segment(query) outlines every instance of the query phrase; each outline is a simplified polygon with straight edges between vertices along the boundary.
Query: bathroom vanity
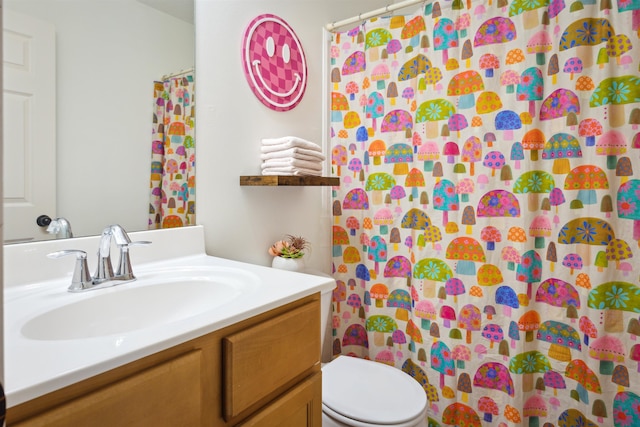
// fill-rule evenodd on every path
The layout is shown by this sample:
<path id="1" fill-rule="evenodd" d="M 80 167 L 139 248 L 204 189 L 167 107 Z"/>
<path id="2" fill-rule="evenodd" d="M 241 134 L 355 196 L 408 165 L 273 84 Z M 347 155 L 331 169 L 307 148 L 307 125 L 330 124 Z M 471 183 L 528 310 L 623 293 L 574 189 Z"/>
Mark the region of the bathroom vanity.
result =
<path id="1" fill-rule="evenodd" d="M 276 426 L 287 420 L 287 425 L 320 427 L 321 423 L 320 338 L 320 296 L 313 295 L 128 364 L 8 409 L 8 426 L 145 426 Z"/>
<path id="2" fill-rule="evenodd" d="M 43 285 L 48 291 L 39 291 L 38 285 L 23 285 L 16 296 L 9 291 L 6 345 L 7 351 L 7 426 L 64 426 L 75 425 L 106 426 L 282 426 L 321 426 L 320 315 L 320 292 L 333 287 L 336 283 L 330 278 L 293 273 L 199 255 L 192 255 L 139 264 L 138 281 L 123 286 L 133 289 L 157 286 L 154 274 L 163 269 L 183 269 L 188 263 L 190 270 L 219 269 L 221 278 L 235 268 L 258 277 L 258 283 L 239 290 L 240 295 L 211 310 L 154 325 L 125 330 L 115 329 L 84 337 L 91 329 L 75 335 L 38 335 L 27 327 L 27 320 L 49 315 L 51 307 L 33 307 L 29 299 L 44 292 L 42 300 L 54 305 L 73 294 L 58 290 L 60 280 Z M 80 306 L 95 297 L 82 295 L 73 303 Z M 111 291 L 115 295 L 136 295 L 125 288 Z M 160 235 L 145 236 L 143 240 L 152 240 L 160 246 Z M 53 318 L 45 317 L 50 324 Z"/>

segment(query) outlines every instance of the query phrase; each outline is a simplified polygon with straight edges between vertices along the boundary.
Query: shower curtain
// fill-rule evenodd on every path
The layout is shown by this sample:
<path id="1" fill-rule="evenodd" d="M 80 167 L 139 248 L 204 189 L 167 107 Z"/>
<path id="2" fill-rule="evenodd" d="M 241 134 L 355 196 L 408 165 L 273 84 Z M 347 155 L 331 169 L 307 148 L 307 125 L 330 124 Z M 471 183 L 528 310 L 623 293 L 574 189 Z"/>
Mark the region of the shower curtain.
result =
<path id="1" fill-rule="evenodd" d="M 195 224 L 195 147 L 194 130 L 195 122 L 194 87 L 194 75 L 192 71 L 154 82 L 154 106 L 151 157 L 150 184 L 149 229 L 170 228 Z"/>
<path id="2" fill-rule="evenodd" d="M 367 358 L 399 368 L 419 381 L 428 397 L 430 426 L 639 426 L 640 400 L 640 175 L 640 73 L 640 2 L 628 0 L 524 0 L 454 1 L 423 4 L 414 15 L 375 18 L 347 31 L 333 34 L 330 52 L 332 166 L 342 185 L 333 189 L 333 272 L 338 285 L 333 294 L 333 354 Z"/>

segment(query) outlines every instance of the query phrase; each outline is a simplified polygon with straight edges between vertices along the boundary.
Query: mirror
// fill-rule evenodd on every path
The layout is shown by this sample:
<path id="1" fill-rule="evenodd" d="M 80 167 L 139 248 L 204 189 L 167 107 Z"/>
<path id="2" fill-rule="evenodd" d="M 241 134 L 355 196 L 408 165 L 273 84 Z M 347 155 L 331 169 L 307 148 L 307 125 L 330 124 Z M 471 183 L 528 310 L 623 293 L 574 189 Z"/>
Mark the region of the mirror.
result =
<path id="1" fill-rule="evenodd" d="M 193 22 L 193 0 L 3 0 L 4 27 L 17 16 L 26 16 L 53 29 L 53 74 L 47 71 L 46 76 L 55 87 L 54 97 L 31 123 L 14 113 L 24 106 L 17 91 L 8 87 L 8 72 L 4 72 L 4 172 L 3 181 L 5 196 L 23 192 L 29 195 L 42 191 L 46 196 L 54 193 L 55 212 L 35 212 L 21 217 L 37 230 L 35 240 L 56 237 L 35 224 L 37 216 L 63 217 L 69 221 L 75 237 L 99 234 L 106 225 L 119 222 L 127 231 L 143 230 L 148 228 L 150 174 L 154 96 L 154 81 L 182 70 L 193 68 L 195 52 L 195 30 Z M 12 57 L 24 57 L 28 66 L 38 70 L 38 55 L 50 49 L 29 49 L 19 44 L 9 47 L 5 28 L 4 47 L 4 68 L 12 67 Z M 37 155 L 43 156 L 46 167 L 28 171 L 26 180 L 13 172 L 16 167 L 24 164 Z M 31 188 L 31 175 L 44 175 L 44 170 L 51 167 L 53 178 L 44 181 L 55 182 L 51 190 L 41 191 L 35 185 Z M 8 213 L 5 200 L 5 243 L 23 236 L 13 233 L 19 226 Z M 29 125 L 33 127 L 28 136 L 30 145 L 26 148 L 16 148 L 20 144 L 12 144 L 16 136 L 24 136 Z M 40 145 L 55 135 L 50 156 Z M 9 136 L 7 128 L 14 129 Z"/>

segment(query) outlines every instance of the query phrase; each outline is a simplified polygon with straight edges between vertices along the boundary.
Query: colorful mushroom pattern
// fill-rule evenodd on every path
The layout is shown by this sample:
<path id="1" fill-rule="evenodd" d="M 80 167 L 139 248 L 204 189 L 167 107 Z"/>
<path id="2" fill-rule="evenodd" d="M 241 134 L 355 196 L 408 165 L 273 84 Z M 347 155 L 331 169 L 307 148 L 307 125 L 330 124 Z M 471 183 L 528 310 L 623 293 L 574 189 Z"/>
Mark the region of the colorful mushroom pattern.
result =
<path id="1" fill-rule="evenodd" d="M 191 73 L 154 82 L 154 92 L 152 142 L 148 228 L 155 229 L 179 227 L 196 224 L 195 169 L 195 120 L 194 75 Z"/>
<path id="2" fill-rule="evenodd" d="M 640 179 L 633 173 L 640 170 L 640 1 L 499 0 L 495 1 L 429 1 L 412 15 L 376 18 L 332 37 L 331 83 L 331 146 L 334 176 L 340 177 L 342 185 L 333 188 L 333 263 L 337 287 L 333 294 L 333 353 L 366 358 L 394 366 L 415 378 L 423 387 L 429 403 L 429 426 L 633 426 L 640 411 L 640 268 Z"/>

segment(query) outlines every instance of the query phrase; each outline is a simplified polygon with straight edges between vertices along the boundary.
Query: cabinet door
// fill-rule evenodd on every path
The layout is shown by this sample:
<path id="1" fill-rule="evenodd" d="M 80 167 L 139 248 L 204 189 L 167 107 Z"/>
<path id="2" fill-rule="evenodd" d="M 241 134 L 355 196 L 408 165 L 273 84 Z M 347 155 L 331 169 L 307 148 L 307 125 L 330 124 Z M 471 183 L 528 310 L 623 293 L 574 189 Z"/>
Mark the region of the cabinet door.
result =
<path id="1" fill-rule="evenodd" d="M 322 403 L 321 373 L 319 372 L 296 386 L 284 395 L 265 408 L 241 425 L 243 427 L 280 427 L 284 425 L 295 427 L 321 427 Z"/>
<path id="2" fill-rule="evenodd" d="M 192 427 L 201 425 L 201 390 L 200 375 L 201 351 L 194 351 L 153 367 L 103 388 L 14 425 L 18 427 L 33 427 L 38 426 L 57 427 L 80 426 L 102 427 L 125 426 L 179 426 Z"/>
<path id="3" fill-rule="evenodd" d="M 252 327 L 223 338 L 224 416 L 227 421 L 257 408 L 291 386 L 300 378 L 304 378 L 315 365 L 319 367 L 320 347 L 320 311 L 319 303 L 309 303 Z"/>

